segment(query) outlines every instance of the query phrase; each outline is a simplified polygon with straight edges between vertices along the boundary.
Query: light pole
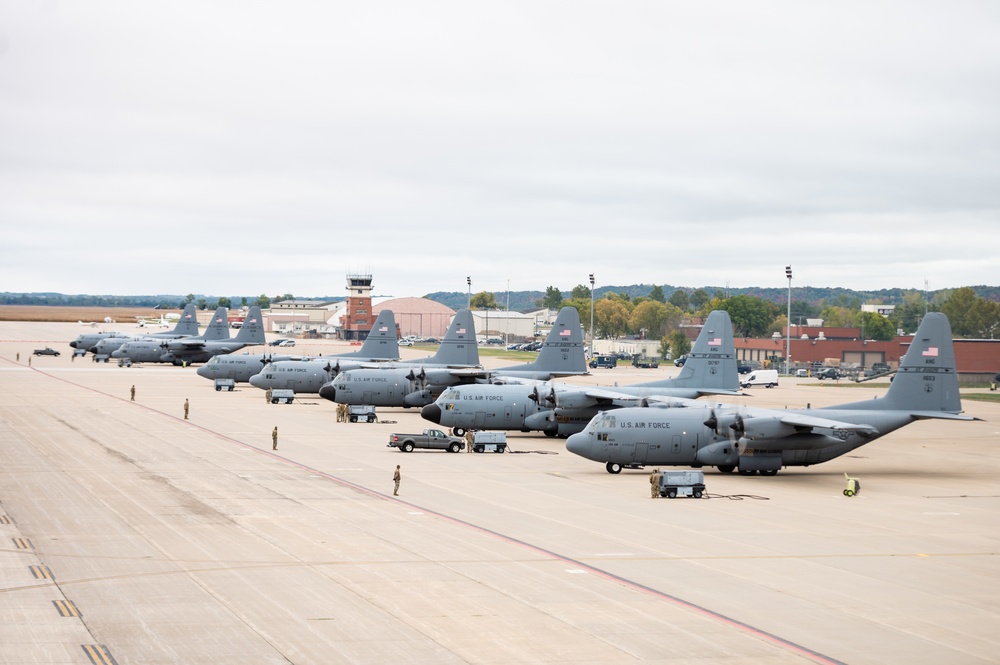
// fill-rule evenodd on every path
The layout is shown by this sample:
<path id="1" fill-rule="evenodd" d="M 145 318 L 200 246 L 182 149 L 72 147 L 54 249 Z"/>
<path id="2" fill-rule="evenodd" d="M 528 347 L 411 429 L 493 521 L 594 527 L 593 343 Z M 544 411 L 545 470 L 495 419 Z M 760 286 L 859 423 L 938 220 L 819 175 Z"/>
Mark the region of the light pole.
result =
<path id="1" fill-rule="evenodd" d="M 595 354 L 594 343 L 594 288 L 595 282 L 594 273 L 589 273 L 589 279 L 591 287 L 591 310 L 590 333 L 590 355 L 592 358 Z"/>
<path id="2" fill-rule="evenodd" d="M 788 281 L 787 323 L 786 336 L 785 374 L 788 375 L 790 370 L 790 321 L 791 293 L 792 269 L 790 265 L 787 265 L 785 270 Z"/>
<path id="3" fill-rule="evenodd" d="M 467 307 L 470 311 L 471 309 L 471 276 L 467 276 L 468 292 L 468 298 Z"/>

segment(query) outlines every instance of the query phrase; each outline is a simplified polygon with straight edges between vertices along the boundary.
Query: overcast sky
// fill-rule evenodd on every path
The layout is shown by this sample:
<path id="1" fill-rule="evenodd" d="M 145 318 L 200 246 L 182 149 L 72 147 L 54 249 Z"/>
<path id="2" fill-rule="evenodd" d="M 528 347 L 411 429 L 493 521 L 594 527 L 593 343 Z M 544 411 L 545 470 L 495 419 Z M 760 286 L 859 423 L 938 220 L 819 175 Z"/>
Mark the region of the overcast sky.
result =
<path id="1" fill-rule="evenodd" d="M 73 2 L 0 0 L 0 291 L 109 294 L 342 295 L 347 273 L 372 273 L 376 294 L 414 297 L 437 291 L 491 290 L 570 289 L 595 273 L 596 284 L 786 286 L 785 264 L 793 265 L 793 286 L 936 289 L 1000 283 L 1000 2 L 744 2 L 585 2 L 297 2 Z"/>

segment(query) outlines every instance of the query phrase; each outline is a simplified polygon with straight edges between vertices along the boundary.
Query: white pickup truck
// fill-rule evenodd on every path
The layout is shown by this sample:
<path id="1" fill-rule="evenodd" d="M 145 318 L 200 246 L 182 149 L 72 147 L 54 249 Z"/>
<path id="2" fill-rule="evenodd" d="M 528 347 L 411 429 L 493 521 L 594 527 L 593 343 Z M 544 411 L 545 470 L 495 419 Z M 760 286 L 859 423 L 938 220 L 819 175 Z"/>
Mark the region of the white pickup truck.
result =
<path id="1" fill-rule="evenodd" d="M 410 452 L 417 448 L 446 450 L 453 453 L 459 452 L 465 448 L 465 442 L 464 438 L 447 436 L 439 429 L 426 429 L 420 434 L 390 434 L 387 447 L 395 447 L 404 452 Z"/>

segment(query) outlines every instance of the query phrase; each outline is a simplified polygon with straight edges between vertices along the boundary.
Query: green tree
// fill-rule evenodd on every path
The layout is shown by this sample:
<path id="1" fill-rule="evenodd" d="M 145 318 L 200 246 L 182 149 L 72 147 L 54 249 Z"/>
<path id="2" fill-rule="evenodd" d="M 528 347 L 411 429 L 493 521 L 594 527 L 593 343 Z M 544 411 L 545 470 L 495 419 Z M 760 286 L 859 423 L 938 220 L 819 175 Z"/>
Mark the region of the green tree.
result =
<path id="1" fill-rule="evenodd" d="M 824 320 L 824 326 L 831 327 L 854 327 L 858 312 L 843 306 L 829 306 L 822 310 L 820 317 Z"/>
<path id="2" fill-rule="evenodd" d="M 908 331 L 915 331 L 918 326 L 921 319 L 928 310 L 928 303 L 919 291 L 908 291 L 903 296 L 902 303 L 897 305 L 894 309 L 893 313 L 890 317 L 896 327 Z"/>
<path id="3" fill-rule="evenodd" d="M 697 289 L 690 295 L 690 308 L 696 311 L 701 311 L 712 299 L 704 289 Z"/>
<path id="4" fill-rule="evenodd" d="M 231 299 L 227 297 L 220 297 L 218 301 L 217 307 L 222 307 L 231 308 Z"/>
<path id="5" fill-rule="evenodd" d="M 620 300 L 612 298 L 603 298 L 595 302 L 594 308 L 595 322 L 595 335 L 604 338 L 610 338 L 619 337 L 627 333 L 629 328 L 630 308 Z M 589 324 L 589 308 L 587 318 L 581 317 L 585 327 Z"/>
<path id="6" fill-rule="evenodd" d="M 270 297 L 266 296 L 265 294 L 261 294 L 257 299 L 254 304 L 258 306 L 262 309 L 270 309 L 271 305 L 271 301 Z"/>
<path id="7" fill-rule="evenodd" d="M 242 298 L 241 296 L 241 307 L 246 307 L 248 303 L 248 301 L 247 297 L 243 296 Z"/>
<path id="8" fill-rule="evenodd" d="M 199 298 L 196 303 L 196 308 L 199 310 L 203 310 L 207 309 L 208 305 L 206 298 Z"/>
<path id="9" fill-rule="evenodd" d="M 541 301 L 541 306 L 550 309 L 557 309 L 561 308 L 563 301 L 563 297 L 561 291 L 557 288 L 553 286 L 549 286 L 546 288 L 545 295 Z"/>
<path id="10" fill-rule="evenodd" d="M 683 315 L 680 309 L 671 304 L 665 304 L 652 301 L 646 301 L 635 307 L 629 320 L 629 327 L 635 332 L 644 330 L 647 338 L 660 338 L 669 330 L 678 326 Z"/>
<path id="11" fill-rule="evenodd" d="M 669 344 L 671 353 L 671 357 L 675 359 L 690 352 L 692 344 L 689 338 L 680 330 L 675 330 L 665 339 L 669 339 Z"/>
<path id="12" fill-rule="evenodd" d="M 648 297 L 651 300 L 662 303 L 665 303 L 666 301 L 665 295 L 661 286 L 655 285 L 651 291 Z"/>
<path id="13" fill-rule="evenodd" d="M 760 337 L 766 333 L 771 322 L 777 314 L 777 305 L 752 296 L 739 295 L 723 300 L 718 308 L 728 312 L 732 321 L 735 335 L 742 337 Z"/>
<path id="14" fill-rule="evenodd" d="M 691 300 L 686 291 L 679 289 L 674 291 L 669 300 L 670 303 L 682 311 L 688 311 L 691 305 Z"/>
<path id="15" fill-rule="evenodd" d="M 861 312 L 859 316 L 859 323 L 862 328 L 863 339 L 883 341 L 889 341 L 895 338 L 896 327 L 891 320 L 875 312 Z"/>
<path id="16" fill-rule="evenodd" d="M 968 286 L 951 291 L 939 310 L 946 315 L 950 322 L 953 335 L 957 337 L 975 337 L 979 335 L 983 328 L 985 309 L 982 305 L 984 301 L 976 296 L 974 290 Z"/>
<path id="17" fill-rule="evenodd" d="M 472 296 L 470 302 L 470 308 L 482 310 L 487 309 L 496 309 L 498 306 L 494 294 L 486 291 L 482 291 Z"/>
<path id="18" fill-rule="evenodd" d="M 570 299 L 584 299 L 591 300 L 591 289 L 584 285 L 576 285 L 572 290 L 570 295 Z"/>

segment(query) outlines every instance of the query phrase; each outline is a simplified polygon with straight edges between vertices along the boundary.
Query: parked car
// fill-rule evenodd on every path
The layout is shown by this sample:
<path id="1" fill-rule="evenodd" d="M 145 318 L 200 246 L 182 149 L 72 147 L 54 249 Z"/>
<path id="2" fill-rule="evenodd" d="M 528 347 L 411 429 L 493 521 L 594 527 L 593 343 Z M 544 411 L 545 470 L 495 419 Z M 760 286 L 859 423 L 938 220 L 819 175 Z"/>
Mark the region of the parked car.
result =
<path id="1" fill-rule="evenodd" d="M 741 374 L 747 374 L 752 371 L 752 367 L 749 365 L 738 365 L 738 373 Z"/>
<path id="2" fill-rule="evenodd" d="M 412 340 L 408 339 L 402 339 L 398 341 L 398 345 L 401 346 L 406 346 L 408 347 L 413 346 L 414 342 Z"/>
<path id="3" fill-rule="evenodd" d="M 840 379 L 840 373 L 838 369 L 831 367 L 824 367 L 819 369 L 815 370 L 814 375 L 818 380 L 831 379 Z"/>
<path id="4" fill-rule="evenodd" d="M 677 367 L 683 367 L 685 363 L 688 356 L 686 354 L 681 356 L 674 360 L 674 365 Z"/>
<path id="5" fill-rule="evenodd" d="M 35 349 L 33 354 L 37 356 L 46 355 L 59 356 L 60 352 L 53 349 L 49 347 L 45 347 L 44 349 Z"/>
<path id="6" fill-rule="evenodd" d="M 291 339 L 282 339 L 277 342 L 276 346 L 281 347 L 292 347 L 296 345 L 295 340 Z"/>
<path id="7" fill-rule="evenodd" d="M 590 368 L 616 368 L 618 359 L 616 355 L 599 355 L 590 360 L 589 365 Z"/>

